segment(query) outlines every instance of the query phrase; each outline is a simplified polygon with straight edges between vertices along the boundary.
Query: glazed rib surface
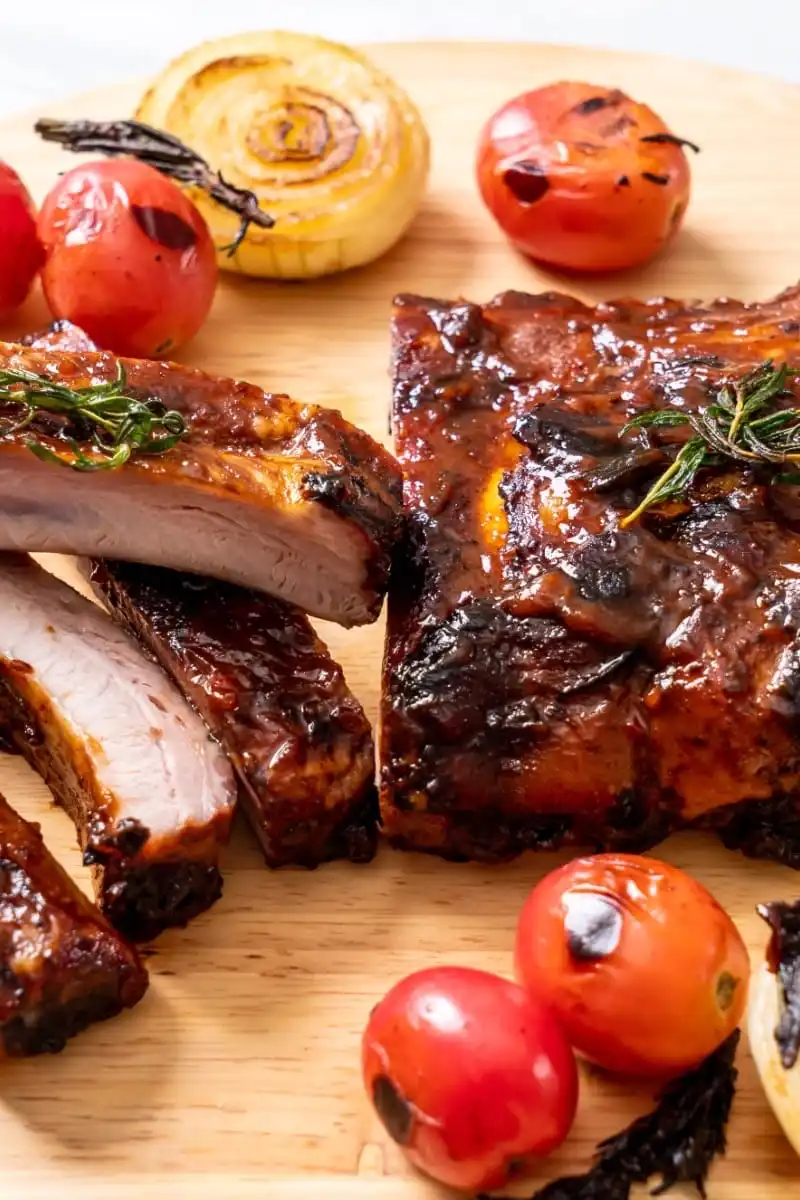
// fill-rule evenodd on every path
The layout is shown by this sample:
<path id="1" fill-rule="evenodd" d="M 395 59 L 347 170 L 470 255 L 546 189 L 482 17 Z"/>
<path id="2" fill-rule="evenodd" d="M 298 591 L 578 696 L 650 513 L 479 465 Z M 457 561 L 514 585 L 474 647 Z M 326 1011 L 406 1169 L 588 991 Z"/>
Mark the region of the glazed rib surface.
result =
<path id="1" fill-rule="evenodd" d="M 0 343 L 0 368 L 46 375 L 73 388 L 115 380 L 120 360 L 126 373 L 128 393 L 140 399 L 156 399 L 181 412 L 189 429 L 186 438 L 162 455 L 136 455 L 121 469 L 84 473 L 41 461 L 25 447 L 31 437 L 62 455 L 68 449 L 63 437 L 78 433 L 46 413 L 23 431 L 0 436 L 0 548 L 20 551 L 74 553 L 143 562 L 220 578 L 276 595 L 315 615 L 348 625 L 371 622 L 377 617 L 385 591 L 391 548 L 399 532 L 400 476 L 396 463 L 382 447 L 335 412 L 174 364 L 124 359 L 85 349 L 82 332 L 72 327 L 37 334 L 29 347 Z"/>
<path id="2" fill-rule="evenodd" d="M 668 461 L 656 441 L 618 434 L 635 413 L 668 405 L 705 406 L 720 385 L 769 358 L 800 365 L 800 291 L 793 289 L 763 305 L 720 301 L 706 308 L 665 300 L 587 306 L 565 295 L 505 293 L 484 307 L 408 296 L 397 299 L 393 323 L 394 388 L 393 429 L 404 475 L 408 531 L 393 568 L 384 677 L 382 808 L 388 834 L 398 844 L 460 858 L 506 858 L 530 847 L 573 841 L 597 845 L 649 845 L 674 828 L 697 822 L 718 825 L 728 843 L 800 864 L 798 719 L 800 687 L 800 508 L 795 487 L 769 487 L 765 473 L 728 462 L 700 474 L 687 499 L 623 529 L 620 525 Z"/>
<path id="3" fill-rule="evenodd" d="M 62 1050 L 67 1040 L 95 1021 L 106 1019 L 137 1003 L 147 990 L 148 976 L 135 950 L 126 944 L 48 852 L 37 826 L 23 820 L 0 795 L 0 1059 Z"/>
<path id="4" fill-rule="evenodd" d="M 252 590 L 150 567 L 102 560 L 87 564 L 87 576 L 116 619 L 156 657 L 215 736 L 239 775 L 241 801 L 269 865 L 314 865 L 336 856 L 364 862 L 374 855 L 377 833 L 374 745 L 365 712 L 346 685 L 342 672 L 304 614 L 293 606 Z"/>

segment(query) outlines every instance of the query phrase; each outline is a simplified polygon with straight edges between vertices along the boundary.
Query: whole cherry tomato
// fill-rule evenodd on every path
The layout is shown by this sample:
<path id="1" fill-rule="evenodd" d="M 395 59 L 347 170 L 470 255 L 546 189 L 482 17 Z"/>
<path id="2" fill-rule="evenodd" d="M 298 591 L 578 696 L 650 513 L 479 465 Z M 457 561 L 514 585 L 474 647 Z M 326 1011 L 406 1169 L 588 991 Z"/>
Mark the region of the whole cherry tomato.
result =
<path id="1" fill-rule="evenodd" d="M 37 233 L 35 210 L 27 189 L 13 169 L 0 161 L 0 319 L 4 318 L 23 303 L 42 264 L 44 255 Z"/>
<path id="2" fill-rule="evenodd" d="M 477 158 L 478 181 L 483 200 L 511 241 L 530 258 L 570 271 L 603 272 L 634 266 L 651 259 L 678 230 L 690 196 L 690 169 L 682 146 L 691 144 L 673 136 L 658 114 L 619 91 L 584 83 L 562 82 L 520 95 L 495 112 L 481 134 Z"/>
<path id="3" fill-rule="evenodd" d="M 217 280 L 216 251 L 207 226 L 199 211 L 175 184 L 151 167 L 131 159 L 87 163 L 66 173 L 47 196 L 39 217 L 39 230 L 47 255 L 42 277 L 45 296 L 53 315 L 82 327 L 99 346 L 123 355 L 139 357 L 162 356 L 189 340 L 201 327 L 211 307 Z"/>
<path id="4" fill-rule="evenodd" d="M 397 984 L 374 1009 L 363 1037 L 362 1078 L 384 1126 L 417 1167 L 449 1186 L 469 1190 L 491 1189 L 502 1186 L 532 1159 L 548 1154 L 564 1140 L 573 1122 L 579 1093 L 575 1055 L 552 1015 L 514 983 L 476 969 L 448 967 L 420 971 Z"/>
<path id="5" fill-rule="evenodd" d="M 522 911 L 517 933 L 516 958 L 518 979 L 542 1002 L 551 1006 L 575 1049 L 605 1068 L 625 1074 L 671 1077 L 693 1067 L 716 1049 L 739 1024 L 745 1007 L 750 970 L 747 950 L 732 920 L 703 886 L 675 866 L 635 855 L 605 854 L 575 860 L 545 877 L 532 891 Z"/>

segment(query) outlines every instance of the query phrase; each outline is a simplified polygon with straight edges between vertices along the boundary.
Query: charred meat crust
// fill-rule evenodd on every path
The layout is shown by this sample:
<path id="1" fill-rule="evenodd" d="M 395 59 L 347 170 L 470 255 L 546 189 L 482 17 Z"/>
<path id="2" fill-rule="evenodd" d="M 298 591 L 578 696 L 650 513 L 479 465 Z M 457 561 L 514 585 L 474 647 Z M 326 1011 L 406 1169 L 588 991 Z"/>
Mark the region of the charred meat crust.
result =
<path id="1" fill-rule="evenodd" d="M 106 1019 L 137 1003 L 147 990 L 147 974 L 135 950 L 125 943 L 46 850 L 38 827 L 22 820 L 0 796 L 0 1058 L 61 1051 L 67 1040 L 95 1021 Z"/>
<path id="2" fill-rule="evenodd" d="M 167 671 L 216 737 L 241 777 L 241 802 L 271 867 L 289 864 L 311 867 L 337 856 L 365 862 L 375 853 L 377 821 L 374 778 L 374 749 L 368 720 L 335 662 L 303 613 L 279 600 L 229 585 L 169 571 L 95 559 L 86 567 L 90 581 L 113 615 Z"/>
<path id="3" fill-rule="evenodd" d="M 660 443 L 619 433 L 636 412 L 675 404 L 701 406 L 721 385 L 769 357 L 800 365 L 800 288 L 751 306 L 723 299 L 705 308 L 665 299 L 586 305 L 565 295 L 504 293 L 484 307 L 402 295 L 396 302 L 393 326 L 394 395 L 392 425 L 405 480 L 407 528 L 393 560 L 383 684 L 381 794 L 385 829 L 396 844 L 458 858 L 506 859 L 533 845 L 649 846 L 677 827 L 700 824 L 717 829 L 727 844 L 800 866 L 800 752 L 797 745 L 800 687 L 800 506 L 790 489 L 769 489 L 760 473 L 731 466 L 702 472 L 687 499 L 623 530 L 620 519 L 635 507 L 665 461 Z"/>
<path id="4" fill-rule="evenodd" d="M 0 343 L 0 365 L 52 376 L 72 387 L 113 380 L 121 363 L 126 373 L 128 393 L 140 399 L 157 399 L 184 416 L 188 432 L 178 446 L 162 455 L 135 456 L 120 470 L 93 477 L 91 495 L 80 473 L 54 469 L 37 461 L 24 446 L 31 435 L 57 452 L 74 430 L 48 414 L 34 420 L 23 435 L 11 432 L 0 440 L 0 540 L 6 548 L 34 551 L 46 549 L 85 554 L 108 545 L 135 559 L 218 575 L 301 601 L 317 615 L 349 625 L 370 622 L 378 616 L 387 584 L 392 546 L 401 528 L 401 475 L 393 457 L 367 434 L 346 422 L 340 413 L 273 394 L 242 382 L 216 378 L 176 364 L 115 358 L 87 348 L 81 330 L 52 328 L 24 347 Z M 155 526 L 166 507 L 184 534 L 165 546 L 153 530 L 128 528 L 110 501 L 124 492 L 130 504 L 152 505 Z M 248 557 L 244 546 L 263 539 L 262 553 Z M 194 513 L 206 516 L 205 538 L 198 523 Z M 302 577 L 303 550 L 310 575 Z M 55 526 L 55 510 L 63 516 Z"/>

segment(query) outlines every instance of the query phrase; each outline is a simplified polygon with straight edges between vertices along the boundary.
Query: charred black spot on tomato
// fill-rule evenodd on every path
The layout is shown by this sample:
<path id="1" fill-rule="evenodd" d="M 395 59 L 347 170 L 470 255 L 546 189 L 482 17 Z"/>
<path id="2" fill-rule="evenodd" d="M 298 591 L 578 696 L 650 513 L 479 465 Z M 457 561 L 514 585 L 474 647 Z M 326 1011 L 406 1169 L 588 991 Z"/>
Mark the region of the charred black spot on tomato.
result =
<path id="1" fill-rule="evenodd" d="M 521 203 L 530 204 L 534 203 L 543 197 L 550 185 L 544 170 L 539 163 L 532 160 L 521 160 L 506 170 L 503 177 L 504 182 L 511 192 Z"/>
<path id="2" fill-rule="evenodd" d="M 190 248 L 196 244 L 197 238 L 195 231 L 182 217 L 171 211 L 150 206 L 143 206 L 133 204 L 129 211 L 140 228 L 152 241 L 169 249 L 182 251 Z"/>
<path id="3" fill-rule="evenodd" d="M 665 174 L 657 174 L 649 171 L 642 173 L 642 178 L 660 186 L 666 186 L 669 182 L 669 175 Z"/>
<path id="4" fill-rule="evenodd" d="M 628 175 L 621 175 L 617 180 L 617 186 L 622 187 L 630 187 L 630 181 Z"/>
<path id="5" fill-rule="evenodd" d="M 723 1013 L 731 1007 L 739 983 L 738 979 L 728 972 L 722 972 L 717 981 L 716 992 L 716 998 L 718 1006 Z"/>
<path id="6" fill-rule="evenodd" d="M 403 1146 L 409 1143 L 413 1122 L 413 1115 L 407 1102 L 387 1076 L 381 1074 L 375 1078 L 372 1088 L 372 1100 L 377 1113 L 389 1134 L 397 1144 Z"/>
<path id="7" fill-rule="evenodd" d="M 568 949 L 573 959 L 578 962 L 591 962 L 607 957 L 613 953 L 619 944 L 623 922 L 623 913 L 613 898 L 593 892 L 574 891 L 565 893 L 564 901 L 566 913 L 564 924 Z"/>
<path id="8" fill-rule="evenodd" d="M 574 111 L 583 115 L 588 115 L 601 110 L 619 105 L 625 97 L 623 93 L 618 90 L 615 90 L 604 95 L 599 95 L 586 99 L 575 106 Z"/>
<path id="9" fill-rule="evenodd" d="M 661 132 L 649 135 L 643 136 L 639 139 L 645 143 L 673 145 L 680 148 L 687 147 L 697 154 L 701 152 L 699 145 L 687 139 L 681 138 L 667 132 Z"/>

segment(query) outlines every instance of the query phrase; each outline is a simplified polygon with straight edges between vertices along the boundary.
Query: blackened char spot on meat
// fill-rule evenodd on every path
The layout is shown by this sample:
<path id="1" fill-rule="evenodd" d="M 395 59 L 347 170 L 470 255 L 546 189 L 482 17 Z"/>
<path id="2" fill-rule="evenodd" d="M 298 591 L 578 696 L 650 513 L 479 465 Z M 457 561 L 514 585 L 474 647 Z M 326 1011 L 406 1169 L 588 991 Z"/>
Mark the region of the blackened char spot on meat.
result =
<path id="1" fill-rule="evenodd" d="M 540 164 L 532 160 L 522 160 L 505 169 L 503 176 L 503 182 L 516 199 L 527 205 L 536 203 L 546 194 L 550 186 L 545 170 Z"/>
<path id="2" fill-rule="evenodd" d="M 800 871 L 800 800 L 794 795 L 777 795 L 765 800 L 750 800 L 715 810 L 701 823 L 716 830 L 726 848 L 739 850 L 749 857 L 769 859 Z"/>
<path id="3" fill-rule="evenodd" d="M 787 334 L 796 334 L 800 333 L 800 321 L 789 320 L 780 323 L 779 327 L 781 331 Z"/>
<path id="4" fill-rule="evenodd" d="M 767 954 L 767 960 L 770 970 L 778 976 L 781 986 L 783 1005 L 774 1035 L 781 1057 L 782 1066 L 788 1071 L 794 1067 L 800 1054 L 800 903 L 774 902 L 758 906 L 757 912 L 768 924 L 772 932 Z"/>
<path id="5" fill-rule="evenodd" d="M 584 599 L 594 602 L 613 602 L 627 599 L 632 593 L 632 583 L 629 569 L 618 558 L 617 534 L 610 532 L 590 539 L 564 562 L 563 569 L 575 580 L 580 594 Z"/>
<path id="6" fill-rule="evenodd" d="M 433 311 L 429 315 L 431 322 L 442 337 L 446 348 L 451 352 L 480 345 L 485 335 L 485 329 L 481 308 L 475 304 L 464 303 Z"/>
<path id="7" fill-rule="evenodd" d="M 133 941 L 149 941 L 162 932 L 166 925 L 181 927 L 209 908 L 222 895 L 222 877 L 217 867 L 195 861 L 146 863 L 139 867 L 112 861 L 105 868 L 101 901 L 104 914 L 124 936 Z"/>
<path id="8" fill-rule="evenodd" d="M 360 476 L 351 472 L 333 470 L 329 471 L 309 471 L 302 477 L 304 498 L 317 502 L 334 512 L 357 523 L 377 546 L 385 545 L 387 521 L 393 519 L 389 506 L 367 486 Z M 374 574 L 381 577 L 388 567 L 388 553 L 385 563 L 380 555 L 374 566 Z"/>
<path id="9" fill-rule="evenodd" d="M 537 458 L 546 459 L 557 453 L 582 457 L 588 455 L 601 455 L 607 452 L 609 444 L 617 435 L 609 422 L 581 413 L 549 405 L 541 405 L 535 411 L 525 414 L 516 421 L 513 428 L 513 436 L 532 451 Z"/>
<path id="10" fill-rule="evenodd" d="M 196 244 L 197 236 L 193 228 L 182 217 L 171 211 L 155 207 L 132 204 L 130 208 L 131 215 L 144 234 L 152 241 L 169 249 L 180 251 L 187 250 Z"/>
<path id="11" fill-rule="evenodd" d="M 98 989 L 88 994 L 78 995 L 68 1000 L 40 1006 L 33 1021 L 27 1016 L 20 1015 L 7 1022 L 2 1029 L 3 1047 L 7 1057 L 24 1057 L 42 1054 L 56 1054 L 63 1050 L 69 1040 L 93 1024 L 114 1016 L 120 1011 L 121 1005 L 117 992 L 112 990 L 105 992 Z"/>
<path id="12" fill-rule="evenodd" d="M 580 827 L 576 833 L 573 815 L 530 812 L 518 819 L 493 811 L 486 813 L 475 811 L 448 812 L 448 833 L 446 846 L 437 848 L 434 852 L 451 861 L 460 862 L 470 861 L 499 862 L 510 860 L 527 850 L 553 850 L 567 843 L 579 842 L 600 846 L 599 840 Z M 401 835 L 391 837 L 392 844 L 397 847 L 424 851 L 426 847 L 417 845 Z"/>

